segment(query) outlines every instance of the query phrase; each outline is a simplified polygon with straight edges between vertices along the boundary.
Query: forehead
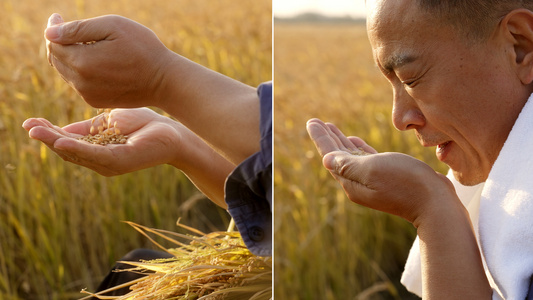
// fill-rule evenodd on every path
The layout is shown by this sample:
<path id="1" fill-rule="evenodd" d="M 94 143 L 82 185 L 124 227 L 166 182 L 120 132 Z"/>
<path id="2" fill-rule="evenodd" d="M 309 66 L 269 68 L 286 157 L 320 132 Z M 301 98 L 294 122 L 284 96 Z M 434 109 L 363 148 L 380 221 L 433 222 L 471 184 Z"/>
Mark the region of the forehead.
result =
<path id="1" fill-rule="evenodd" d="M 426 13 L 422 13 L 414 0 L 372 0 L 367 2 L 367 27 L 368 35 L 374 54 L 375 58 L 381 66 L 385 69 L 410 62 L 430 45 L 435 43 L 438 28 Z"/>
<path id="2" fill-rule="evenodd" d="M 367 26 L 369 31 L 376 31 L 376 33 L 380 33 L 383 31 L 390 31 L 395 29 L 400 32 L 406 28 L 412 28 L 415 26 L 420 25 L 418 23 L 425 20 L 426 14 L 420 12 L 415 0 L 367 0 Z M 399 26 L 403 28 L 398 28 Z"/>

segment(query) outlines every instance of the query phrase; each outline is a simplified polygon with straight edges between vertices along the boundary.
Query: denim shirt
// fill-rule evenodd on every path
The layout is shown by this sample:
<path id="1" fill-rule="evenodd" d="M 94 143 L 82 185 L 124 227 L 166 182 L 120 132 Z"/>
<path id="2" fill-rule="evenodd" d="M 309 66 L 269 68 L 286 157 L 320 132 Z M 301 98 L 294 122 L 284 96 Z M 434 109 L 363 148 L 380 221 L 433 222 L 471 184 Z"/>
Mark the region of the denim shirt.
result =
<path id="1" fill-rule="evenodd" d="M 228 206 L 228 210 L 234 221 L 247 247 L 254 255 L 263 256 L 272 256 L 272 132 L 272 81 L 260 85 L 257 90 L 260 103 L 260 131 L 261 135 L 260 150 L 245 160 L 228 176 L 225 186 L 225 200 Z"/>

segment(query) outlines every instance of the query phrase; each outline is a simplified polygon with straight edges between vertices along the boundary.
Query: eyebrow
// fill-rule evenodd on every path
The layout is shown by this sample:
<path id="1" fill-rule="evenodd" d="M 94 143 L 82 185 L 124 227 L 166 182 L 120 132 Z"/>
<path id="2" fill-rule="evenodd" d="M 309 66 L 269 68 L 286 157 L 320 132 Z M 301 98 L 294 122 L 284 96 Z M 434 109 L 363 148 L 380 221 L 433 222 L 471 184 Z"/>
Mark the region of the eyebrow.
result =
<path id="1" fill-rule="evenodd" d="M 418 57 L 414 55 L 401 53 L 397 53 L 392 55 L 385 59 L 383 65 L 382 63 L 382 67 L 385 71 L 390 72 L 392 72 L 397 69 L 405 65 L 413 62 L 417 60 L 419 58 Z"/>

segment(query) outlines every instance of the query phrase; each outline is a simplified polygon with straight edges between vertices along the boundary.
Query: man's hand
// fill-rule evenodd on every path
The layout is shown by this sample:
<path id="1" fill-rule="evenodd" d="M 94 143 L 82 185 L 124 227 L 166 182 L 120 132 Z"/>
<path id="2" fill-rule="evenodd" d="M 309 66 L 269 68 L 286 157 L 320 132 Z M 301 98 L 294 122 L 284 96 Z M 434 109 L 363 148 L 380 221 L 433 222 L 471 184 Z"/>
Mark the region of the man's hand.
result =
<path id="1" fill-rule="evenodd" d="M 350 200 L 365 206 L 378 210 L 400 216 L 411 222 L 416 226 L 418 217 L 427 212 L 432 213 L 442 202 L 438 200 L 444 198 L 452 199 L 456 198 L 453 186 L 447 178 L 431 169 L 428 165 L 407 155 L 396 153 L 388 153 L 376 154 L 376 151 L 359 138 L 355 137 L 347 137 L 336 127 L 332 124 L 328 124 L 316 119 L 308 121 L 307 129 L 319 152 L 323 157 L 323 164 L 343 187 Z M 359 149 L 374 155 L 357 156 L 351 153 Z"/>
<path id="2" fill-rule="evenodd" d="M 53 14 L 49 19 L 45 35 L 47 41 L 48 57 L 49 62 L 57 69 L 60 74 L 91 106 L 107 108 L 153 106 L 158 99 L 158 91 L 165 68 L 170 59 L 172 52 L 166 48 L 151 30 L 140 24 L 120 16 L 109 15 L 95 18 L 64 23 L 61 17 L 57 14 Z"/>
<path id="3" fill-rule="evenodd" d="M 259 150 L 260 141 L 259 120 L 259 101 L 256 89 L 193 62 L 167 49 L 152 31 L 142 25 L 123 17 L 111 15 L 64 23 L 59 14 L 53 14 L 48 21 L 48 28 L 44 31 L 47 41 L 49 61 L 58 70 L 60 74 L 82 97 L 90 106 L 105 108 L 128 108 L 146 106 L 153 106 L 163 109 L 203 139 L 232 162 L 238 164 Z"/>
<path id="4" fill-rule="evenodd" d="M 89 134 L 91 127 L 96 128 L 104 122 L 104 116 L 100 115 L 92 119 L 74 123 L 62 128 L 54 125 L 47 120 L 39 118 L 32 118 L 25 121 L 23 127 L 29 131 L 30 137 L 41 141 L 65 160 L 91 169 L 105 176 L 118 175 L 154 166 L 160 164 L 169 163 L 179 157 L 184 161 L 187 160 L 186 153 L 181 144 L 184 138 L 189 132 L 185 127 L 178 123 L 160 115 L 146 108 L 138 109 L 117 109 L 110 112 L 108 117 L 110 125 L 116 123 L 122 134 L 129 135 L 126 144 L 95 145 L 77 139 L 83 136 Z M 177 157 L 176 153 L 181 153 Z"/>
<path id="5" fill-rule="evenodd" d="M 158 114 L 147 108 L 137 109 L 116 109 L 111 111 L 107 117 L 108 124 L 116 124 L 122 134 L 128 135 L 127 143 L 123 144 L 96 145 L 77 139 L 90 133 L 91 127 L 96 128 L 106 122 L 105 117 L 100 115 L 92 119 L 71 124 L 61 128 L 42 118 L 32 118 L 25 121 L 23 127 L 28 130 L 30 137 L 41 141 L 65 160 L 91 169 L 105 176 L 113 176 L 127 173 L 161 164 L 169 164 L 183 171 L 196 186 L 210 199 L 218 205 L 225 208 L 224 193 L 224 186 L 226 178 L 235 166 L 214 150 L 185 126 L 178 122 Z"/>

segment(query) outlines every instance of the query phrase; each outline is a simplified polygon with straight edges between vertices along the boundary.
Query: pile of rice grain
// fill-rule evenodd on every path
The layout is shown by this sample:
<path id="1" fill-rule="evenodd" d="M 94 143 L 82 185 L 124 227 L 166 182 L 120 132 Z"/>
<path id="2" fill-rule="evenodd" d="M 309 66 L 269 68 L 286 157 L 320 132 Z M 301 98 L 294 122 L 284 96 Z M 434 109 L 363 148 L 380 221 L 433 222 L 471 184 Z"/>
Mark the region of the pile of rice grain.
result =
<path id="1" fill-rule="evenodd" d="M 111 109 L 105 109 L 102 115 L 103 119 L 102 125 L 95 127 L 92 125 L 90 129 L 90 133 L 87 135 L 77 139 L 82 140 L 88 142 L 92 144 L 104 145 L 111 144 L 125 144 L 129 136 L 121 134 L 116 121 L 112 124 L 110 123 L 109 118 L 109 114 L 111 111 Z M 96 118 L 92 119 L 92 124 L 94 124 Z M 97 129 L 97 133 L 93 134 L 94 133 Z"/>

